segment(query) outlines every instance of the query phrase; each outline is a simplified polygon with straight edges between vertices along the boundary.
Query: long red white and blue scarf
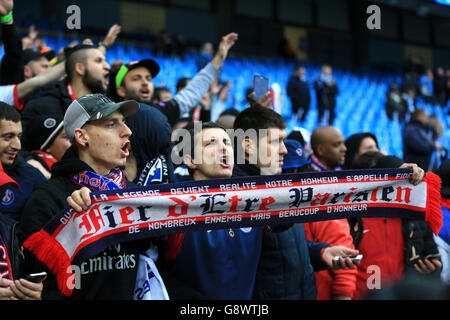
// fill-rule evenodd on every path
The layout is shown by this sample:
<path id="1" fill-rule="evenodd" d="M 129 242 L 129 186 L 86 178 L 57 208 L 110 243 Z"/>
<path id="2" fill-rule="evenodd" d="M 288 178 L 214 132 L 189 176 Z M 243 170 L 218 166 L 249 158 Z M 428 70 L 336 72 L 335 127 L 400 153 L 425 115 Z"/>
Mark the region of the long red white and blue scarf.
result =
<path id="1" fill-rule="evenodd" d="M 177 233 L 225 228 L 235 228 L 308 222 L 355 217 L 394 217 L 425 220 L 436 235 L 443 224 L 440 203 L 440 177 L 429 172 L 422 182 L 415 187 L 407 181 L 412 173 L 412 169 L 370 169 L 364 170 L 291 174 L 243 177 L 164 184 L 133 188 L 95 192 L 91 194 L 92 206 L 79 214 L 70 209 L 63 210 L 38 232 L 29 237 L 23 246 L 31 251 L 56 274 L 60 291 L 67 296 L 73 291 L 67 287 L 67 280 L 73 275 L 69 272 L 71 264 L 78 264 L 108 247 L 118 243 Z"/>

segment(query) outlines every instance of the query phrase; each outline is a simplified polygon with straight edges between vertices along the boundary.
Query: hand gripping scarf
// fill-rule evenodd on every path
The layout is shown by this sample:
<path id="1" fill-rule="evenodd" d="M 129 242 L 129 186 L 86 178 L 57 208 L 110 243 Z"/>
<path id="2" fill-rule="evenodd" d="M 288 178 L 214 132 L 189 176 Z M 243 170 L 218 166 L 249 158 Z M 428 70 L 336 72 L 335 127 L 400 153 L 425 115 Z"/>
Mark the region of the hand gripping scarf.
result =
<path id="1" fill-rule="evenodd" d="M 67 296 L 73 292 L 67 284 L 72 274 L 71 264 L 78 264 L 108 247 L 118 243 L 177 233 L 226 228 L 236 228 L 309 222 L 356 217 L 383 217 L 425 220 L 436 235 L 442 226 L 442 216 L 440 204 L 440 178 L 429 171 L 417 187 L 408 182 L 412 169 L 369 169 L 362 170 L 241 177 L 155 185 L 133 188 L 95 192 L 91 193 L 92 205 L 88 210 L 78 213 L 69 208 L 62 211 L 38 232 L 32 235 L 25 241 L 24 246 L 32 252 L 55 273 L 60 291 Z"/>

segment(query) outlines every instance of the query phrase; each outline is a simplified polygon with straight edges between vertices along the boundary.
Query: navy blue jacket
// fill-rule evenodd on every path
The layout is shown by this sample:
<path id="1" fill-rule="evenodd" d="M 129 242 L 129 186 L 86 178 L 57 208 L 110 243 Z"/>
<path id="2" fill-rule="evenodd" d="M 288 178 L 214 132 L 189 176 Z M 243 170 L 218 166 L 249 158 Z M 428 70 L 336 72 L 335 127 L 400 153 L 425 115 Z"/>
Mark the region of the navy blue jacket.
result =
<path id="1" fill-rule="evenodd" d="M 429 127 L 417 121 L 413 120 L 405 126 L 403 132 L 403 159 L 408 163 L 415 163 L 424 170 L 427 171 L 430 163 L 431 156 L 435 148 L 435 144 L 432 138 L 432 133 Z"/>
<path id="2" fill-rule="evenodd" d="M 13 163 L 10 167 L 5 166 L 4 171 L 19 184 L 19 188 L 16 188 L 10 184 L 3 185 L 0 189 L 0 194 L 2 198 L 0 206 L 0 234 L 6 246 L 7 252 L 11 264 L 12 274 L 16 280 L 23 275 L 23 256 L 21 253 L 21 247 L 24 237 L 19 223 L 23 208 L 31 193 L 34 189 L 46 181 L 46 179 L 39 170 L 26 163 L 19 154 Z"/>
<path id="3" fill-rule="evenodd" d="M 25 162 L 19 154 L 14 162 L 11 166 L 4 166 L 4 172 L 19 184 L 19 188 L 7 188 L 1 201 L 0 210 L 3 214 L 7 214 L 19 222 L 21 214 L 26 202 L 30 196 L 33 190 L 42 184 L 47 181 L 47 180 L 39 170 Z"/>
<path id="4" fill-rule="evenodd" d="M 291 228 L 281 232 L 265 232 L 263 236 L 262 250 L 256 278 L 254 294 L 255 299 L 262 300 L 280 299 L 285 300 L 315 300 L 317 296 L 317 290 L 315 280 L 313 267 L 311 263 L 308 247 L 308 242 L 305 237 L 304 230 L 302 224 L 294 224 Z"/>
<path id="5" fill-rule="evenodd" d="M 250 227 L 246 228 L 233 228 L 184 233 L 180 251 L 175 260 L 169 264 L 170 274 L 183 283 L 187 287 L 194 290 L 206 299 L 250 300 L 253 296 L 253 291 L 262 242 L 262 227 Z M 186 182 L 192 176 L 185 176 Z"/>
<path id="6" fill-rule="evenodd" d="M 263 238 L 261 254 L 256 277 L 254 295 L 254 299 L 274 299 L 307 300 L 316 299 L 317 293 L 314 274 L 314 270 L 323 269 L 325 266 L 320 257 L 321 250 L 330 244 L 322 243 L 318 243 L 306 240 L 302 224 L 295 224 L 287 229 L 276 232 L 267 232 L 263 233 Z M 246 176 L 259 175 L 260 171 L 256 166 L 248 164 L 243 165 L 235 165 L 233 176 Z M 313 271 L 313 262 L 315 266 Z"/>
<path id="7" fill-rule="evenodd" d="M 252 299 L 259 256 L 261 251 L 262 233 L 262 227 L 223 229 L 185 233 L 180 252 L 174 261 L 170 272 L 188 286 L 195 289 L 207 299 L 247 300 Z"/>

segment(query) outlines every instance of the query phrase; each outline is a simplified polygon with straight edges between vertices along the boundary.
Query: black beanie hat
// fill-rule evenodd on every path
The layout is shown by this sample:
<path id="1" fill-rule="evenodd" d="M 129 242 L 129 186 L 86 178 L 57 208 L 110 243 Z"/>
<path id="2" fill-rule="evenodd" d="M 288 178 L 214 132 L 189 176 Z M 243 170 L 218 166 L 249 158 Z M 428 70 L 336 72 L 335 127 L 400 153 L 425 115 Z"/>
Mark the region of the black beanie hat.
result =
<path id="1" fill-rule="evenodd" d="M 376 136 L 371 133 L 367 132 L 364 133 L 360 133 L 354 134 L 349 137 L 345 140 L 345 145 L 347 149 L 345 156 L 345 160 L 344 162 L 343 169 L 348 170 L 346 169 L 351 169 L 355 154 L 358 152 L 360 146 L 363 139 L 367 137 L 371 137 L 376 143 L 378 147 L 378 142 Z"/>
<path id="2" fill-rule="evenodd" d="M 395 156 L 391 155 L 389 156 L 384 156 L 379 159 L 378 160 L 374 168 L 399 168 L 404 162 L 403 160 Z"/>
<path id="3" fill-rule="evenodd" d="M 25 148 L 31 151 L 36 150 L 40 150 L 44 151 L 49 147 L 50 147 L 57 136 L 64 128 L 63 124 L 63 120 L 62 116 L 58 115 L 40 115 L 31 119 L 27 124 L 26 128 L 24 128 L 24 136 Z"/>

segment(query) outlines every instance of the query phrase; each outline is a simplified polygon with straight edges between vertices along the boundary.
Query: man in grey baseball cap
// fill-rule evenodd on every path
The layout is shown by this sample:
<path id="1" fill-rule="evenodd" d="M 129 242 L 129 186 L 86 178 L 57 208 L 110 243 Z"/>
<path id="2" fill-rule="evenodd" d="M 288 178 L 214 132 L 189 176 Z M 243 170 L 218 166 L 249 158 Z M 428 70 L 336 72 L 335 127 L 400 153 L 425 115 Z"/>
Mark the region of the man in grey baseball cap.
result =
<path id="1" fill-rule="evenodd" d="M 67 206 L 69 197 L 86 195 L 89 200 L 89 192 L 121 189 L 134 186 L 132 182 L 127 180 L 123 168 L 129 153 L 131 131 L 125 123 L 126 117 L 135 113 L 139 110 L 139 104 L 134 101 L 126 101 L 116 104 L 102 94 L 93 94 L 84 96 L 73 101 L 67 110 L 64 117 L 64 128 L 72 144 L 61 159 L 52 166 L 52 175 L 50 180 L 32 193 L 22 215 L 23 231 L 26 237 L 38 231 L 59 212 Z M 79 268 L 88 272 L 82 274 L 79 280 L 80 286 L 75 288 L 70 299 L 103 300 L 132 300 L 135 286 L 139 255 L 145 252 L 151 243 L 147 240 L 142 240 L 132 243 L 124 242 L 116 246 L 104 250 L 97 255 L 79 264 Z M 46 281 L 50 285 L 43 290 L 43 299 L 53 299 L 62 295 L 55 285 L 55 277 L 49 273 Z M 117 261 L 127 256 L 127 261 L 133 261 L 125 267 L 112 263 L 106 268 L 85 268 L 99 259 L 106 261 Z M 42 264 L 29 256 L 26 263 L 31 272 L 37 272 L 43 268 Z M 81 189 L 89 191 L 81 193 Z"/>
<path id="2" fill-rule="evenodd" d="M 67 110 L 64 116 L 64 127 L 67 135 L 72 142 L 74 138 L 74 130 L 83 127 L 87 122 L 108 117 L 112 113 L 119 110 L 125 118 L 135 113 L 139 110 L 139 104 L 133 100 L 129 100 L 118 103 L 115 103 L 105 95 L 101 94 L 89 94 L 73 101 Z"/>
<path id="3" fill-rule="evenodd" d="M 75 147 L 78 152 L 79 159 L 85 162 L 97 171 L 100 175 L 106 174 L 112 169 L 119 166 L 124 166 L 129 153 L 131 131 L 125 123 L 125 119 L 139 110 L 139 104 L 133 100 L 129 100 L 118 103 L 115 103 L 103 94 L 89 94 L 73 101 L 67 110 L 64 117 L 64 128 L 69 139 Z"/>

